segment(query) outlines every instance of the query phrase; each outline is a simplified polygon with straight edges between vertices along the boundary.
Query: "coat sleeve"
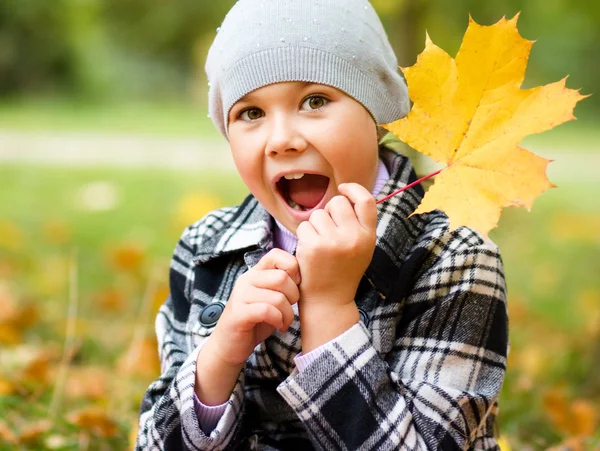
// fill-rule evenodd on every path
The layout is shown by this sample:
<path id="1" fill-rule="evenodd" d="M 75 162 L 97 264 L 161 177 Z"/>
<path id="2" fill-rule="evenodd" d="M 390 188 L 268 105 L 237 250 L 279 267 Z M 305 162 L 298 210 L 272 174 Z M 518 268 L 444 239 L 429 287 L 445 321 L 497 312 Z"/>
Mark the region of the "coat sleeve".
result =
<path id="1" fill-rule="evenodd" d="M 192 249 L 185 230 L 176 248 L 171 262 L 170 275 L 170 295 L 160 309 L 156 319 L 156 332 L 158 340 L 161 365 L 161 376 L 151 384 L 145 393 L 141 403 L 136 450 L 200 450 L 227 449 L 231 446 L 240 427 L 243 410 L 243 394 L 244 376 L 241 372 L 223 415 L 208 437 L 199 426 L 194 406 L 194 392 L 197 355 L 207 339 L 203 338 L 198 344 L 194 345 L 193 334 L 187 326 L 190 312 L 190 300 L 194 277 L 194 266 L 192 262 Z"/>
<path id="2" fill-rule="evenodd" d="M 489 241 L 465 246 L 467 239 L 447 243 L 430 266 L 420 273 L 409 295 L 404 299 L 387 299 L 382 302 L 403 302 L 392 349 L 388 354 L 380 355 L 374 348 L 369 330 L 360 322 L 325 346 L 325 352 L 301 372 L 293 372 L 278 388 L 279 392 L 306 426 L 313 441 L 324 449 L 381 450 L 435 450 L 498 449 L 492 430 L 499 395 L 505 374 L 508 345 L 508 327 L 505 283 L 501 258 L 497 247 Z"/>

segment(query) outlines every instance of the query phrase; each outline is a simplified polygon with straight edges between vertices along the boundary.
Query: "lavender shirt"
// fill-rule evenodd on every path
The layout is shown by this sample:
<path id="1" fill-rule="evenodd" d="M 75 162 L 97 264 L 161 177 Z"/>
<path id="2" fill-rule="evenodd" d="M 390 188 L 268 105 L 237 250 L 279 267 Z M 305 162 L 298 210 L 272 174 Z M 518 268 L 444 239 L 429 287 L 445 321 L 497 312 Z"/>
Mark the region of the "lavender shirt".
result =
<path id="1" fill-rule="evenodd" d="M 200 428 L 207 436 L 215 428 L 224 412 L 228 403 L 226 402 L 217 406 L 205 406 L 198 398 L 194 392 L 194 399 L 195 409 Z M 277 226 L 274 231 L 274 247 L 282 249 L 290 253 L 294 253 L 297 245 L 297 237 L 279 222 L 275 220 Z M 300 353 L 294 358 L 298 371 L 302 371 L 320 355 L 323 351 L 325 344 L 304 355 Z M 375 184 L 372 193 L 374 197 L 379 193 L 389 178 L 389 173 L 383 162 L 380 159 L 379 162 Z"/>

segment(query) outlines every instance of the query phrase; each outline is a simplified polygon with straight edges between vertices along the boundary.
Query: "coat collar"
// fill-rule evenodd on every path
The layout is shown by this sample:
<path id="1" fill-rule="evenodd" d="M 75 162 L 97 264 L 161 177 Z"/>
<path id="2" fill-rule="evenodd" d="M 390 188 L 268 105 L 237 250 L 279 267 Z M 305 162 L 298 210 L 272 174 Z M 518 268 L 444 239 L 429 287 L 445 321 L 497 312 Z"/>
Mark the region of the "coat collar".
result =
<path id="1" fill-rule="evenodd" d="M 393 288 L 393 282 L 390 272 L 390 265 L 400 268 L 405 257 L 419 233 L 424 228 L 424 218 L 420 215 L 410 216 L 416 209 L 425 193 L 420 185 L 397 195 L 378 205 L 377 243 L 372 261 L 366 272 L 367 277 L 381 295 L 387 296 Z M 274 219 L 253 196 L 249 195 L 245 199 L 211 237 L 201 242 L 195 251 L 194 263 L 202 264 L 219 257 L 244 251 L 244 260 L 249 267 L 254 266 L 273 246 Z M 416 175 L 410 160 L 405 156 L 385 147 L 380 147 L 380 155 L 391 176 L 375 199 L 380 199 L 416 180 Z"/>

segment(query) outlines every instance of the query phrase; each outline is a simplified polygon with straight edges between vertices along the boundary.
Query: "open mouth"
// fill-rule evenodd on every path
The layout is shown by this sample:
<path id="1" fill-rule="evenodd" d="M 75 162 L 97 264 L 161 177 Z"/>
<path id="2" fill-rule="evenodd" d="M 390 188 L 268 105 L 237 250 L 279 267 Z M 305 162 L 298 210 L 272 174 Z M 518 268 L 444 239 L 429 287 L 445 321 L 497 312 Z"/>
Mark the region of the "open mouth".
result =
<path id="1" fill-rule="evenodd" d="M 280 179 L 277 183 L 277 188 L 280 194 L 290 207 L 297 211 L 308 211 L 314 209 L 323 199 L 327 191 L 330 179 L 328 177 L 318 174 L 292 174 Z"/>

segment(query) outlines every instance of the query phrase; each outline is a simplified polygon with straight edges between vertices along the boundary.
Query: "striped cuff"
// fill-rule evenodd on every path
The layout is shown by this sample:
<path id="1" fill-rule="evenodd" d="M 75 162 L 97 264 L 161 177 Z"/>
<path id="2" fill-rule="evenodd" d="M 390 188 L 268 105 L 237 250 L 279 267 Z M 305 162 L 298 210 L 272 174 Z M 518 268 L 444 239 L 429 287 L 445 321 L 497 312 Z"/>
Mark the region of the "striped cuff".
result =
<path id="1" fill-rule="evenodd" d="M 211 431 L 215 428 L 226 409 L 228 402 L 215 406 L 207 406 L 200 401 L 194 392 L 194 406 L 200 429 L 203 431 L 206 436 L 210 436 Z"/>

